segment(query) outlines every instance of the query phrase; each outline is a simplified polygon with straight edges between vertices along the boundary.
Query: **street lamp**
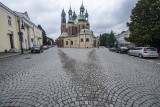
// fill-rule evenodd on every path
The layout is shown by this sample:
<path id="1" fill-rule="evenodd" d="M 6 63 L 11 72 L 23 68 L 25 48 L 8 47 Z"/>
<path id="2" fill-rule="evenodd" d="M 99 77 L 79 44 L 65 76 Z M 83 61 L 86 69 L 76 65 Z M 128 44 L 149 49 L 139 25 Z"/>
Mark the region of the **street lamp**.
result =
<path id="1" fill-rule="evenodd" d="M 21 54 L 24 54 L 22 43 L 23 41 L 23 33 L 24 32 L 20 31 L 18 33 L 21 43 Z M 24 25 L 22 23 L 21 28 L 22 29 L 24 29 Z"/>

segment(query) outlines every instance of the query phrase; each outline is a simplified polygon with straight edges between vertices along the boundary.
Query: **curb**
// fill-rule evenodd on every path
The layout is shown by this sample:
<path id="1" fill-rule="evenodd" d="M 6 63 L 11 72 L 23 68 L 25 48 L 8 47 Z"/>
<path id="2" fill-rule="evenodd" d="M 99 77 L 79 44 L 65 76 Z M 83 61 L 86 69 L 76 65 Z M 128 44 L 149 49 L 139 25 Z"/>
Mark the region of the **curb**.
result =
<path id="1" fill-rule="evenodd" d="M 23 55 L 28 53 L 30 52 L 25 52 L 24 54 L 18 53 L 13 55 L 3 56 L 5 57 L 0 57 L 0 61 L 2 61 L 8 59 L 8 58 L 20 55 Z"/>
<path id="2" fill-rule="evenodd" d="M 0 58 L 0 61 L 7 59 L 11 57 L 17 56 L 22 54 L 19 54 L 21 53 L 18 54 L 5 56 Z"/>

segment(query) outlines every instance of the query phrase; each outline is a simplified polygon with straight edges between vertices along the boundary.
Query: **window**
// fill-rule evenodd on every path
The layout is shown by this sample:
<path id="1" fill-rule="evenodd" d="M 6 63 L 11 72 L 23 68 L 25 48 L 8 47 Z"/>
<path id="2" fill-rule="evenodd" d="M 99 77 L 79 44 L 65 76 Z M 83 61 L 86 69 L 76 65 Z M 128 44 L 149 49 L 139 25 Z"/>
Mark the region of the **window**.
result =
<path id="1" fill-rule="evenodd" d="M 8 25 L 11 26 L 12 26 L 12 19 L 9 15 L 8 17 Z"/>
<path id="2" fill-rule="evenodd" d="M 73 45 L 73 41 L 71 41 L 71 45 Z"/>
<path id="3" fill-rule="evenodd" d="M 66 41 L 66 45 L 68 45 L 68 41 Z"/>
<path id="4" fill-rule="evenodd" d="M 157 51 L 157 49 L 153 48 L 146 48 L 147 51 Z"/>
<path id="5" fill-rule="evenodd" d="M 81 42 L 83 42 L 83 38 L 81 38 Z"/>
<path id="6" fill-rule="evenodd" d="M 87 37 L 86 42 L 89 42 L 89 38 L 88 39 Z"/>

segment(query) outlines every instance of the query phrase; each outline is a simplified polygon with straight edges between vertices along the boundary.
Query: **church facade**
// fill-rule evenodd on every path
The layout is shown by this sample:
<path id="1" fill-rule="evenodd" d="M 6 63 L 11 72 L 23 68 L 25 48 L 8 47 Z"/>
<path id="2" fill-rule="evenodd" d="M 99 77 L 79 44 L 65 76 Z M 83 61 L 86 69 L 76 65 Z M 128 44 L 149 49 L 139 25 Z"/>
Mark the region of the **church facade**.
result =
<path id="1" fill-rule="evenodd" d="M 61 15 L 61 33 L 57 40 L 57 45 L 58 47 L 71 48 L 92 48 L 97 46 L 98 44 L 98 40 L 94 35 L 92 30 L 90 30 L 90 24 L 88 18 L 89 16 L 87 10 L 86 11 L 84 7 L 82 2 L 82 5 L 80 7 L 80 13 L 78 16 L 75 11 L 72 11 L 71 6 L 68 12 L 68 21 L 66 21 L 66 14 L 63 8 Z"/>

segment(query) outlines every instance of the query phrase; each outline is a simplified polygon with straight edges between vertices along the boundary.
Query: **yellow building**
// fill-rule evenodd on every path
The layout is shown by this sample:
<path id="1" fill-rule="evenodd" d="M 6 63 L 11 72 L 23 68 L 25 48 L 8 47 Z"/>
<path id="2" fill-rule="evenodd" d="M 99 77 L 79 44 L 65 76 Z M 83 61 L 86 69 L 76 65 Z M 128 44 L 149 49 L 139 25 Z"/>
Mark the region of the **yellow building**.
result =
<path id="1" fill-rule="evenodd" d="M 21 47 L 21 43 L 23 49 L 29 49 L 35 45 L 42 45 L 42 31 L 32 22 L 31 22 L 27 12 L 23 13 L 13 11 L 4 5 L 0 2 L 0 14 L 1 18 L 0 23 L 0 52 L 8 51 L 15 52 L 20 52 Z M 22 32 L 22 43 L 20 37 L 18 32 Z"/>
<path id="2" fill-rule="evenodd" d="M 66 24 L 66 14 L 63 8 L 61 15 L 61 33 L 58 39 L 56 40 L 57 42 L 58 47 L 75 48 L 92 48 L 98 46 L 98 40 L 94 35 L 92 30 L 90 30 L 90 24 L 88 19 L 89 15 L 86 9 L 86 12 L 82 2 L 82 4 L 80 8 L 80 14 L 77 16 L 75 12 L 76 11 L 72 12 L 71 6 L 68 12 L 68 21 Z"/>

